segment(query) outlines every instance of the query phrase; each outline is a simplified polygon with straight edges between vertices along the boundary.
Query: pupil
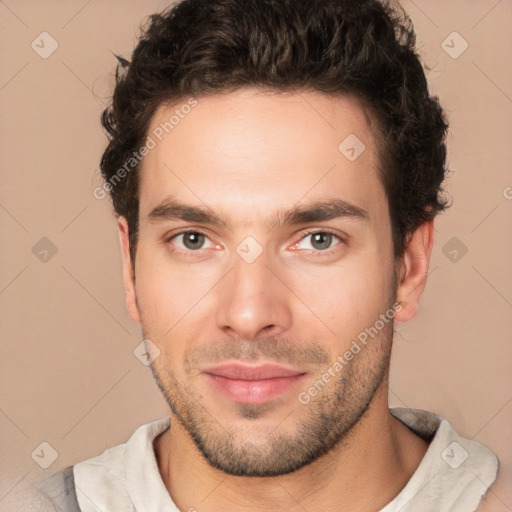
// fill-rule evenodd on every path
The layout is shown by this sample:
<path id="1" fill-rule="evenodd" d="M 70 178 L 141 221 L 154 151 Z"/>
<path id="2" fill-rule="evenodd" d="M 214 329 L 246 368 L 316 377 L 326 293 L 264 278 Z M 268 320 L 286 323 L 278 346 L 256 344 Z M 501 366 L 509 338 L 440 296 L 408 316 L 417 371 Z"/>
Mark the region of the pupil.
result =
<path id="1" fill-rule="evenodd" d="M 204 235 L 199 233 L 187 233 L 184 238 L 184 245 L 189 249 L 195 249 L 199 248 L 203 245 L 204 239 Z"/>
<path id="2" fill-rule="evenodd" d="M 329 248 L 331 242 L 332 236 L 330 233 L 315 233 L 313 239 L 313 246 L 318 249 L 325 249 Z"/>

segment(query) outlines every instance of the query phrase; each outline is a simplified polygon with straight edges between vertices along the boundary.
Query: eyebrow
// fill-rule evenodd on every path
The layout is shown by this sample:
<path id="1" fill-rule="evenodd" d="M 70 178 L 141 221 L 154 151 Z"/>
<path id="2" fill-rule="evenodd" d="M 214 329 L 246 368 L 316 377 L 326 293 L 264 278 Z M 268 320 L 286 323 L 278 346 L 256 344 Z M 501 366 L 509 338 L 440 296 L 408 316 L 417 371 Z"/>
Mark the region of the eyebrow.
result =
<path id="1" fill-rule="evenodd" d="M 369 221 L 369 213 L 362 208 L 341 199 L 330 199 L 303 205 L 297 205 L 286 211 L 278 213 L 265 221 L 269 230 L 275 229 L 282 226 L 302 224 L 325 221 L 341 218 L 352 218 L 358 220 Z M 207 207 L 184 204 L 173 198 L 168 198 L 151 210 L 148 216 L 149 222 L 156 223 L 174 220 L 181 220 L 187 222 L 205 224 L 232 230 L 232 224 L 225 218 L 220 216 Z"/>

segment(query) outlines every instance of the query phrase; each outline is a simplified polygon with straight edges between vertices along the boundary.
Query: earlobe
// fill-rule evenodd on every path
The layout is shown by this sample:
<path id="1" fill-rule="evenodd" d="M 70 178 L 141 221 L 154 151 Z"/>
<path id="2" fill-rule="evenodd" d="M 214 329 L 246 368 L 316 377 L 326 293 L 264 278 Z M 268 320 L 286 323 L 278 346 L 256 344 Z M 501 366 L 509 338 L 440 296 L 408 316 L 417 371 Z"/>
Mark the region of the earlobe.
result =
<path id="1" fill-rule="evenodd" d="M 395 321 L 400 322 L 406 322 L 414 317 L 418 309 L 420 299 L 425 287 L 433 243 L 433 220 L 422 223 L 409 237 L 404 253 L 400 262 L 398 270 L 397 297 L 396 301 L 400 304 L 401 308 L 395 315 Z"/>
<path id="2" fill-rule="evenodd" d="M 126 304 L 127 309 L 130 316 L 135 322 L 140 323 L 140 319 L 136 299 L 135 285 L 134 262 L 131 261 L 129 234 L 129 229 L 127 221 L 125 217 L 120 216 L 117 221 L 118 225 L 120 245 L 122 258 L 123 270 L 123 280 L 125 292 Z"/>

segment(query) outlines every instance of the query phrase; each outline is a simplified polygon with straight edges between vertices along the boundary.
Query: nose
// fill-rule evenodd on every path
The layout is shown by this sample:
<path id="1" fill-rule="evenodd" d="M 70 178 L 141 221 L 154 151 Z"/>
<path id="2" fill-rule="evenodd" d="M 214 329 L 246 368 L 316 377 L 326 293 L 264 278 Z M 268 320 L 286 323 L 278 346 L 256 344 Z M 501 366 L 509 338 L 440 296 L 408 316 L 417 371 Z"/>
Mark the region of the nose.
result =
<path id="1" fill-rule="evenodd" d="M 266 336 L 278 336 L 290 328 L 292 321 L 292 306 L 293 294 L 271 268 L 264 252 L 254 261 L 249 263 L 237 255 L 234 256 L 233 268 L 215 289 L 216 297 L 216 319 L 218 327 L 231 336 L 247 340 L 252 340 Z"/>

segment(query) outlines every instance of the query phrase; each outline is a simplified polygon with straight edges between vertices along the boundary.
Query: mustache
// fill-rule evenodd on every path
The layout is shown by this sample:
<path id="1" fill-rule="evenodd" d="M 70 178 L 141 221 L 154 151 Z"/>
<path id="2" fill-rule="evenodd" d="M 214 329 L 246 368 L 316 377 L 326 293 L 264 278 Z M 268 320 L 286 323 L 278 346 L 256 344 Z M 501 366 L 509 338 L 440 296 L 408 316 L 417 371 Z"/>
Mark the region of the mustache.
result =
<path id="1" fill-rule="evenodd" d="M 226 360 L 233 360 L 251 361 L 262 360 L 288 364 L 296 366 L 316 366 L 329 364 L 331 360 L 330 354 L 323 345 L 314 342 L 305 344 L 301 342 L 294 341 L 281 337 L 274 336 L 250 341 L 237 339 L 230 339 L 213 343 L 203 343 L 190 348 L 185 355 L 185 370 L 200 367 L 207 364 L 222 362 Z"/>

